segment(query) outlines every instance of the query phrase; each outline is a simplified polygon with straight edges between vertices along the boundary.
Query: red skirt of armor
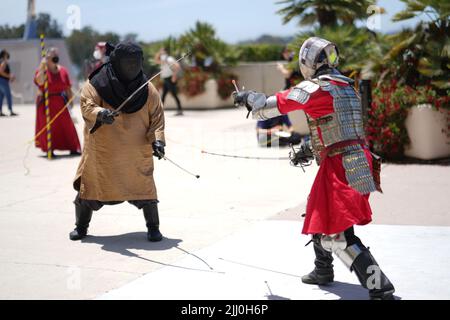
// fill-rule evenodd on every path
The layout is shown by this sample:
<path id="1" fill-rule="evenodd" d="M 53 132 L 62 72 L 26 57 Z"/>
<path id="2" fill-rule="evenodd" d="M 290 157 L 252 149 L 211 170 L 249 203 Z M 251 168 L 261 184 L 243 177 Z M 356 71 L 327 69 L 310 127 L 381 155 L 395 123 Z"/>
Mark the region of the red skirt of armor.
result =
<path id="1" fill-rule="evenodd" d="M 342 232 L 354 225 L 364 225 L 370 223 L 372 212 L 369 203 L 369 194 L 363 195 L 348 185 L 342 161 L 342 156 L 341 154 L 330 157 L 325 157 L 322 161 L 308 198 L 305 220 L 302 233 L 307 234 L 334 234 Z M 365 154 L 371 169 L 372 167 L 372 159 L 369 151 L 365 149 Z"/>

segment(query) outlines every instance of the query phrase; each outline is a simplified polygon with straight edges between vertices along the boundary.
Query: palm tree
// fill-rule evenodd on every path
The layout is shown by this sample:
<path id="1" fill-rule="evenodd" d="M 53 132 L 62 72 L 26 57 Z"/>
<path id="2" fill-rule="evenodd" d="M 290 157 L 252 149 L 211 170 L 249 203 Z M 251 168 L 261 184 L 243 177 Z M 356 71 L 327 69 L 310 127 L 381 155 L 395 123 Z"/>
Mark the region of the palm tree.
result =
<path id="1" fill-rule="evenodd" d="M 400 81 L 414 87 L 418 85 L 430 84 L 441 90 L 442 94 L 446 94 L 445 90 L 450 88 L 448 77 L 450 70 L 450 42 L 449 38 L 450 28 L 450 3 L 447 1 L 431 0 L 401 0 L 406 4 L 406 8 L 394 16 L 393 20 L 398 21 L 405 20 L 422 15 L 427 20 L 421 22 L 415 27 L 414 31 L 406 30 L 392 37 L 393 47 L 386 55 L 384 61 L 390 67 L 386 71 L 387 76 L 400 78 Z"/>
<path id="2" fill-rule="evenodd" d="M 275 4 L 286 5 L 285 7 L 277 11 L 277 13 L 283 16 L 283 23 L 285 24 L 296 18 L 300 20 L 298 25 L 311 25 L 317 22 L 319 23 L 320 27 L 329 26 L 335 26 L 339 24 L 349 25 L 353 25 L 355 20 L 367 18 L 369 14 L 367 11 L 368 7 L 375 4 L 376 0 L 299 0 L 280 0 Z"/>
<path id="3" fill-rule="evenodd" d="M 195 64 L 202 69 L 207 71 L 211 71 L 215 74 L 221 72 L 221 65 L 234 64 L 238 58 L 238 53 L 233 50 L 223 41 L 217 36 L 214 27 L 208 23 L 197 21 L 194 28 L 190 29 L 179 38 L 179 44 L 181 48 L 186 51 L 191 51 L 192 53 L 191 57 L 195 60 Z"/>
<path id="4" fill-rule="evenodd" d="M 450 4 L 448 1 L 430 0 L 400 0 L 406 4 L 406 8 L 398 13 L 393 17 L 393 21 L 401 21 L 416 17 L 418 16 L 425 15 L 432 21 L 440 25 L 448 23 L 448 20 L 450 12 Z"/>

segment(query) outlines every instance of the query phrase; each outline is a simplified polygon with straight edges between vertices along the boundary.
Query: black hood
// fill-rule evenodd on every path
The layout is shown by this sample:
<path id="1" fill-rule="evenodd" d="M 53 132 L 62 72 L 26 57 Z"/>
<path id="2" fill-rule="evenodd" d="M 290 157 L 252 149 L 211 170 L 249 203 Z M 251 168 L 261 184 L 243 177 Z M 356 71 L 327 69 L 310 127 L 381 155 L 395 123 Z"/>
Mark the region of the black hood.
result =
<path id="1" fill-rule="evenodd" d="M 143 57 L 142 50 L 138 45 L 128 42 L 120 43 L 115 47 L 109 45 L 109 49 L 110 60 L 94 71 L 89 77 L 90 82 L 94 87 L 103 100 L 116 109 L 132 94 L 143 84 L 148 80 L 142 70 L 142 65 Z M 139 111 L 145 104 L 148 98 L 148 89 L 144 87 L 120 110 L 126 113 L 133 113 Z"/>
<path id="2" fill-rule="evenodd" d="M 138 45 L 131 42 L 121 42 L 113 50 L 110 55 L 110 61 L 114 70 L 116 75 L 121 82 L 128 83 L 134 80 L 139 74 L 142 70 L 143 66 L 143 51 Z"/>

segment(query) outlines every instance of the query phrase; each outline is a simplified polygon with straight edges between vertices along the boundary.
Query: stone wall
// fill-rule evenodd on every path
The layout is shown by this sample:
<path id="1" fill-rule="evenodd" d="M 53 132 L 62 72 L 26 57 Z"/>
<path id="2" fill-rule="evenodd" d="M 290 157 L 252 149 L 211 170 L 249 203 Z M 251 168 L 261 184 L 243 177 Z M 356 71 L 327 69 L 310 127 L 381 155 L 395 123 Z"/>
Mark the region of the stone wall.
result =
<path id="1" fill-rule="evenodd" d="M 16 76 L 16 80 L 10 84 L 13 95 L 14 103 L 35 103 L 37 88 L 33 81 L 35 72 L 39 65 L 41 58 L 40 40 L 24 40 L 14 39 L 12 40 L 0 40 L 0 49 L 5 49 L 11 54 L 10 62 L 11 72 Z M 77 89 L 77 85 L 75 76 L 66 46 L 64 40 L 58 39 L 46 39 L 46 48 L 53 47 L 59 48 L 60 64 L 68 69 L 75 92 Z"/>

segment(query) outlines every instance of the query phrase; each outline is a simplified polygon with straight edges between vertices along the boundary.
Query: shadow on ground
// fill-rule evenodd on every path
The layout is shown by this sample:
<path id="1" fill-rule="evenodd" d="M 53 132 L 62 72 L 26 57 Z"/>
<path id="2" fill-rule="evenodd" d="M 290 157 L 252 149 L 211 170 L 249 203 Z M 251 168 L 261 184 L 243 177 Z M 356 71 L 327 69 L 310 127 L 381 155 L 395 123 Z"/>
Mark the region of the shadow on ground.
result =
<path id="1" fill-rule="evenodd" d="M 353 284 L 336 281 L 335 280 L 332 284 L 328 285 L 320 285 L 319 287 L 320 289 L 329 293 L 334 294 L 340 298 L 339 300 L 368 300 L 369 298 L 368 290 L 364 289 L 361 285 L 357 284 Z M 395 300 L 400 300 L 402 298 L 394 295 Z"/>
<path id="2" fill-rule="evenodd" d="M 54 155 L 52 156 L 52 160 L 61 160 L 74 158 L 81 157 L 81 154 L 60 154 L 62 155 L 57 154 L 59 155 Z M 46 153 L 45 155 L 40 155 L 39 158 L 47 158 L 47 157 Z"/>
<path id="3" fill-rule="evenodd" d="M 136 257 L 138 255 L 130 251 L 130 249 L 152 251 L 157 251 L 168 250 L 179 246 L 177 245 L 183 241 L 180 239 L 173 239 L 164 237 L 162 241 L 158 242 L 149 242 L 147 239 L 147 232 L 136 232 L 119 235 L 109 236 L 99 236 L 89 235 L 80 241 L 83 243 L 94 243 L 102 246 L 101 250 L 118 253 L 122 255 Z"/>
<path id="4" fill-rule="evenodd" d="M 264 296 L 268 299 L 266 300 L 292 300 L 289 298 L 285 297 L 272 294 L 271 294 Z"/>
<path id="5" fill-rule="evenodd" d="M 108 236 L 99 236 L 89 235 L 81 240 L 82 243 L 88 243 L 102 245 L 101 249 L 110 252 L 119 253 L 117 254 L 140 259 L 153 263 L 165 266 L 195 271 L 210 272 L 222 273 L 215 270 L 207 264 L 204 260 L 192 253 L 180 247 L 179 244 L 183 241 L 180 239 L 173 239 L 164 237 L 162 241 L 158 242 L 149 242 L 147 239 L 147 232 L 135 232 L 120 235 Z M 129 250 L 160 251 L 169 250 L 174 248 L 187 254 L 196 257 L 200 262 L 208 267 L 207 269 L 200 269 L 181 266 L 176 265 L 147 258 Z"/>
<path id="6" fill-rule="evenodd" d="M 331 284 L 327 285 L 320 285 L 319 288 L 324 291 L 337 296 L 342 300 L 366 300 L 369 298 L 368 291 L 358 284 L 353 284 L 335 281 Z"/>

